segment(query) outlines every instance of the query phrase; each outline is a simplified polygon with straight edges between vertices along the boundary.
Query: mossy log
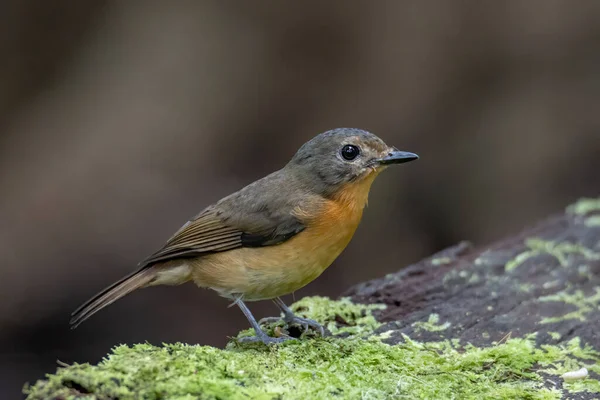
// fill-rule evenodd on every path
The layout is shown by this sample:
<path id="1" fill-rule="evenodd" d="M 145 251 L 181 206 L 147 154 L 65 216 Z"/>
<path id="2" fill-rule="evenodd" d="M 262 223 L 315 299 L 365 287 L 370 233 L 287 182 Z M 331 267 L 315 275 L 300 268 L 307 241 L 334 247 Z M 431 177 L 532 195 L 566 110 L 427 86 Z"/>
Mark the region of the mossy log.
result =
<path id="1" fill-rule="evenodd" d="M 45 379 L 25 388 L 29 399 L 376 399 L 400 398 L 443 399 L 592 399 L 600 396 L 600 199 L 581 199 L 564 213 L 520 234 L 487 247 L 476 248 L 465 242 L 385 277 L 351 288 L 341 300 L 335 301 L 323 298 L 305 298 L 292 306 L 299 314 L 318 320 L 328 327 L 330 335 L 322 339 L 304 333 L 299 339 L 268 347 L 259 344 L 241 345 L 234 338 L 225 349 L 194 345 L 172 344 L 157 347 L 147 344 L 116 347 L 99 365 L 79 364 L 61 367 Z M 583 369 L 578 379 L 565 379 L 562 374 Z M 285 327 L 269 326 L 275 335 Z M 292 335 L 300 332 L 296 329 L 288 329 Z"/>

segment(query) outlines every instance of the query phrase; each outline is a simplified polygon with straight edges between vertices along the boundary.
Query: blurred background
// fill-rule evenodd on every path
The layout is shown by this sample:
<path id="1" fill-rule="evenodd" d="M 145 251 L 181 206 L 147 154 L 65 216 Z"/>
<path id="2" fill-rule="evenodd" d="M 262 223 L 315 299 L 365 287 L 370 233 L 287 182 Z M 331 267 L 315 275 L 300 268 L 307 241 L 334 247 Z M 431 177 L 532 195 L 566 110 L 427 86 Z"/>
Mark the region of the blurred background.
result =
<path id="1" fill-rule="evenodd" d="M 5 0 L 0 5 L 0 398 L 17 398 L 22 385 L 56 369 L 56 361 L 97 362 L 114 344 L 177 341 L 224 346 L 228 337 L 249 326 L 241 313 L 215 294 L 189 284 L 178 288 L 153 288 L 139 291 L 99 313 L 74 332 L 67 327 L 70 312 L 94 293 L 133 270 L 138 262 L 159 247 L 182 224 L 207 205 L 285 164 L 301 144 L 320 132 L 337 127 L 367 128 L 398 148 L 419 153 L 421 160 L 386 172 L 375 182 L 363 223 L 348 249 L 318 280 L 294 295 L 338 295 L 351 285 L 392 272 L 465 238 L 481 245 L 520 230 L 584 195 L 596 196 L 600 191 L 600 2 L 596 0 L 460 1 L 227 1 L 57 1 Z M 256 316 L 276 315 L 276 308 L 269 302 L 250 304 Z"/>

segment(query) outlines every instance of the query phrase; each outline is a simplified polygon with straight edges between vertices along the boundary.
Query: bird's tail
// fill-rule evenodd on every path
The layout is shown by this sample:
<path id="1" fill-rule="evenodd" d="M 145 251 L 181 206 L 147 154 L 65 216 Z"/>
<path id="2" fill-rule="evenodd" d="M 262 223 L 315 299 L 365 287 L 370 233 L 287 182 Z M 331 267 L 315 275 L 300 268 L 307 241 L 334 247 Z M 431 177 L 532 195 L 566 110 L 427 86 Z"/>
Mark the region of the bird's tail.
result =
<path id="1" fill-rule="evenodd" d="M 157 271 L 155 267 L 151 266 L 145 266 L 145 267 L 127 276 L 110 286 L 100 292 L 83 304 L 71 314 L 70 326 L 74 329 L 90 317 L 97 312 L 133 291 L 137 289 L 145 286 L 152 282 L 157 277 Z"/>

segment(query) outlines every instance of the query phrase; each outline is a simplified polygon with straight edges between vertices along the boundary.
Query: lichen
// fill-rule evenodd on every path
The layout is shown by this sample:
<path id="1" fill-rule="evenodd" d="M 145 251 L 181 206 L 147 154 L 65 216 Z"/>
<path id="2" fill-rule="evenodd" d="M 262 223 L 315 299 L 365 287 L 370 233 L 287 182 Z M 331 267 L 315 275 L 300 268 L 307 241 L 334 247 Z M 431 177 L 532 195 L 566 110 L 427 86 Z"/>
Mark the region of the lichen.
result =
<path id="1" fill-rule="evenodd" d="M 600 305 L 600 287 L 595 287 L 595 294 L 586 295 L 582 290 L 576 290 L 570 294 L 567 290 L 560 291 L 552 295 L 544 296 L 539 298 L 539 302 L 562 302 L 572 306 L 576 309 L 561 316 L 541 318 L 540 324 L 546 324 L 560 322 L 565 320 L 576 319 L 580 321 L 586 321 L 588 314 L 598 309 Z"/>
<path id="2" fill-rule="evenodd" d="M 433 313 L 429 315 L 428 321 L 418 321 L 412 324 L 413 327 L 418 330 L 420 329 L 425 330 L 431 332 L 435 332 L 442 331 L 448 329 L 451 325 L 451 323 L 447 321 L 441 324 L 439 320 L 439 314 Z"/>
<path id="3" fill-rule="evenodd" d="M 293 309 L 326 325 L 333 331 L 348 334 L 344 326 L 334 328 L 332 324 L 341 313 L 346 323 L 365 324 L 362 329 L 351 331 L 361 334 L 343 338 L 331 337 L 288 341 L 278 345 L 240 344 L 234 340 L 224 350 L 206 346 L 180 344 L 117 346 L 99 365 L 77 364 L 66 367 L 25 389 L 29 400 L 56 398 L 67 399 L 189 399 L 355 399 L 422 398 L 499 399 L 558 399 L 563 394 L 557 389 L 544 388 L 547 374 L 556 375 L 585 366 L 591 371 L 600 372 L 600 355 L 588 346 L 582 346 L 577 339 L 566 344 L 536 347 L 534 334 L 524 338 L 508 339 L 494 346 L 481 348 L 469 344 L 462 346 L 457 338 L 440 342 L 420 343 L 404 335 L 400 344 L 390 345 L 381 342 L 392 335 L 390 331 L 364 339 L 360 336 L 380 325 L 371 319 L 373 307 L 354 304 L 347 299 L 335 302 L 324 298 L 306 298 L 295 304 Z M 563 384 L 570 391 L 600 392 L 600 384 L 594 378 Z M 438 328 L 439 318 L 430 316 L 429 323 Z"/>

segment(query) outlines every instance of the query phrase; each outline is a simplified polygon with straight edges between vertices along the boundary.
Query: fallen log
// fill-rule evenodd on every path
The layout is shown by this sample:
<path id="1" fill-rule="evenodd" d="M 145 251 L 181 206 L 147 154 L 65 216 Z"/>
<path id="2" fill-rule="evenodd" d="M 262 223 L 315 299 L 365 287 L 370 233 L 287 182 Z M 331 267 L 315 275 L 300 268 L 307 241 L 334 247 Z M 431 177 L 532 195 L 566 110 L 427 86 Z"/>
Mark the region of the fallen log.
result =
<path id="1" fill-rule="evenodd" d="M 392 274 L 350 288 L 341 300 L 335 301 L 323 298 L 306 298 L 292 305 L 297 314 L 315 319 L 327 326 L 330 336 L 317 339 L 295 327 L 287 327 L 287 334 L 301 338 L 268 348 L 260 344 L 238 344 L 234 338 L 225 349 L 185 344 L 118 346 L 98 365 L 81 364 L 61 365 L 57 372 L 25 389 L 29 399 L 194 399 L 198 398 L 325 399 L 386 398 L 595 399 L 600 395 L 600 199 L 582 199 L 566 211 L 516 235 L 489 246 L 477 247 L 464 242 Z M 270 334 L 280 334 L 286 327 L 270 324 Z M 253 333 L 248 330 L 240 333 L 238 337 Z"/>

